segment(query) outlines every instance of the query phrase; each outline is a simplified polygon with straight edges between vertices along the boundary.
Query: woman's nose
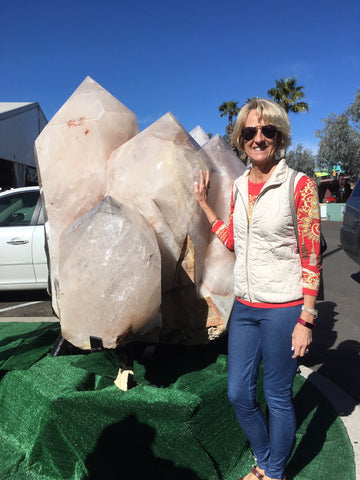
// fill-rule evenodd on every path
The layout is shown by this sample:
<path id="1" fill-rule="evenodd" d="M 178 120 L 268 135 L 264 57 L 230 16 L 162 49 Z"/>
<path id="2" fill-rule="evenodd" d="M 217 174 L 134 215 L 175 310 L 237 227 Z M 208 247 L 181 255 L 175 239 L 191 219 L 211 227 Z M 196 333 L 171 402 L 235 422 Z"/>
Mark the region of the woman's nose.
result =
<path id="1" fill-rule="evenodd" d="M 263 142 L 265 138 L 263 134 L 262 135 L 262 131 L 260 127 L 259 129 L 258 127 L 257 132 L 254 138 L 254 140 L 257 142 Z"/>

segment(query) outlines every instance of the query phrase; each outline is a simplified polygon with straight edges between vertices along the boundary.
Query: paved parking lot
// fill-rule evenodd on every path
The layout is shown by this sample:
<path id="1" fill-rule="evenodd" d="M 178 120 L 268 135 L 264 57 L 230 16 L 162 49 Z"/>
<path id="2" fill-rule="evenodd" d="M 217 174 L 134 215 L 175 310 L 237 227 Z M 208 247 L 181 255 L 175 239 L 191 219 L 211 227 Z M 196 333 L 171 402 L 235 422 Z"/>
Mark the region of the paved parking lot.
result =
<path id="1" fill-rule="evenodd" d="M 360 399 L 360 384 L 359 380 L 360 360 L 360 266 L 351 260 L 339 246 L 341 222 L 322 221 L 322 231 L 327 241 L 328 247 L 323 260 L 325 293 L 323 301 L 318 302 L 319 316 L 317 327 L 313 330 L 314 340 L 310 352 L 304 360 L 304 364 L 312 369 L 317 371 L 334 382 L 348 393 L 359 403 Z"/>
<path id="2" fill-rule="evenodd" d="M 34 317 L 48 317 L 52 316 L 51 303 L 51 299 L 47 292 L 42 290 L 35 291 L 4 292 L 0 292 L 0 318 L 9 317 L 14 318 L 23 317 L 27 318 Z"/>

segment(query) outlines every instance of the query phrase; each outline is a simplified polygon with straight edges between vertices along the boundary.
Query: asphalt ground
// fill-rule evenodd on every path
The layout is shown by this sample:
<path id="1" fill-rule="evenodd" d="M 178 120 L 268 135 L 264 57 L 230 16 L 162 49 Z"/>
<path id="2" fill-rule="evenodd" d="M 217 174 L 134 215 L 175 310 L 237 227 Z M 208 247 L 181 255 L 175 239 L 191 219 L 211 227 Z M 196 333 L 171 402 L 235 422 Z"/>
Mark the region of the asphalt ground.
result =
<path id="1" fill-rule="evenodd" d="M 51 298 L 45 290 L 34 290 L 28 291 L 24 290 L 22 291 L 6 291 L 0 292 L 0 321 L 4 321 L 5 316 L 10 319 L 15 317 L 19 322 L 22 317 L 26 321 L 30 318 L 37 318 L 42 321 L 41 317 L 52 317 Z"/>

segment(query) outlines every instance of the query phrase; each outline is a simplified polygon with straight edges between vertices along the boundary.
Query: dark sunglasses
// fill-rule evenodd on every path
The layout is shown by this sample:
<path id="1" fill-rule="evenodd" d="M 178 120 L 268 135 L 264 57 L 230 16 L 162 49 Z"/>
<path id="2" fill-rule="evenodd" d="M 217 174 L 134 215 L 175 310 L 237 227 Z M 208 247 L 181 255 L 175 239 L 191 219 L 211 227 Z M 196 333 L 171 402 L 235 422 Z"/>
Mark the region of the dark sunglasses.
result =
<path id="1" fill-rule="evenodd" d="M 245 141 L 247 141 L 251 140 L 256 136 L 258 129 L 261 129 L 262 135 L 269 139 L 273 139 L 276 135 L 278 131 L 278 130 L 275 126 L 271 125 L 264 125 L 266 126 L 258 127 L 244 127 L 242 130 L 242 137 L 243 137 Z"/>

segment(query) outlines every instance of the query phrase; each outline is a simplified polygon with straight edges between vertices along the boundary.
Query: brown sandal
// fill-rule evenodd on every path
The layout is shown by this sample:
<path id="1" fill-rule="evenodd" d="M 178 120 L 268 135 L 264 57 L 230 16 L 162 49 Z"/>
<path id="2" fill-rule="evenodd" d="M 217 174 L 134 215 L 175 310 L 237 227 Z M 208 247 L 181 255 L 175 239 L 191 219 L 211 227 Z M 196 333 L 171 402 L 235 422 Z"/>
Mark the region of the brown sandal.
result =
<path id="1" fill-rule="evenodd" d="M 259 472 L 256 468 L 257 467 L 253 467 L 251 470 L 251 472 L 258 480 L 262 480 L 264 477 L 264 475 Z M 241 480 L 242 480 L 246 477 L 242 477 L 240 478 L 238 479 Z"/>

